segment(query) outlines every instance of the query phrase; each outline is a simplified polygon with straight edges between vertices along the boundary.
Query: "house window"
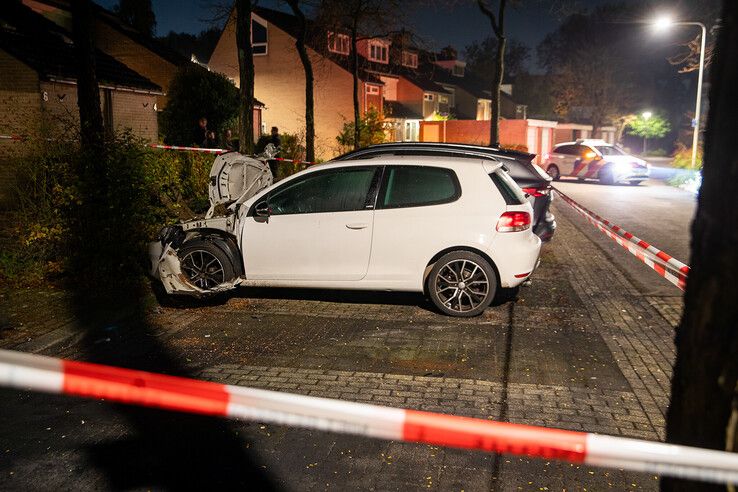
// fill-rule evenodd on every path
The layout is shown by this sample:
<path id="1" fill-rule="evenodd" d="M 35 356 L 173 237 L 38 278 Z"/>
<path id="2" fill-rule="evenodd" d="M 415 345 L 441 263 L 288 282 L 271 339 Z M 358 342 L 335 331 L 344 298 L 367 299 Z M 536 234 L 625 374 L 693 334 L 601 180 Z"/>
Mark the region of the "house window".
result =
<path id="1" fill-rule="evenodd" d="M 424 101 L 434 101 L 434 96 L 435 95 L 426 93 L 425 95 L 424 93 Z"/>
<path id="2" fill-rule="evenodd" d="M 448 97 L 446 96 L 441 95 L 440 97 L 439 95 L 439 103 L 442 104 L 448 104 Z"/>
<path id="3" fill-rule="evenodd" d="M 337 34 L 332 32 L 328 32 L 328 47 L 329 51 L 335 53 L 344 55 L 348 55 L 350 52 L 350 36 L 343 34 Z"/>
<path id="4" fill-rule="evenodd" d="M 380 89 L 378 86 L 372 85 L 366 85 L 366 94 L 369 95 L 379 95 L 380 93 Z"/>
<path id="5" fill-rule="evenodd" d="M 407 67 L 414 68 L 418 68 L 418 54 L 406 51 L 402 51 L 402 65 Z"/>
<path id="6" fill-rule="evenodd" d="M 252 17 L 251 35 L 253 54 L 256 55 L 267 55 L 267 50 L 268 40 L 267 27 L 266 23 Z"/>
<path id="7" fill-rule="evenodd" d="M 369 60 L 381 63 L 388 63 L 388 49 L 387 45 L 381 42 L 376 41 L 372 42 L 370 40 L 369 47 Z"/>
<path id="8" fill-rule="evenodd" d="M 458 65 L 454 65 L 453 69 L 452 70 L 453 75 L 459 77 L 463 77 L 464 75 L 464 66 Z"/>

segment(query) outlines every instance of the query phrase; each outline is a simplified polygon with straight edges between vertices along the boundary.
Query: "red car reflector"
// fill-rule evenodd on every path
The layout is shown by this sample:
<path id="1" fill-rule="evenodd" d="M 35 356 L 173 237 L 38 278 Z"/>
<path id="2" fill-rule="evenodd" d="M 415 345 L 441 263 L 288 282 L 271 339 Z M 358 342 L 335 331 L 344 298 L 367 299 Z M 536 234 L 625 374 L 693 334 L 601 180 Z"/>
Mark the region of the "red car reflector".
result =
<path id="1" fill-rule="evenodd" d="M 544 196 L 548 194 L 548 190 L 544 189 L 538 189 L 534 188 L 530 187 L 532 188 L 523 188 L 522 191 L 523 191 L 529 195 L 535 197 L 539 197 Z"/>
<path id="2" fill-rule="evenodd" d="M 530 275 L 530 272 L 527 273 L 517 274 L 514 275 L 515 278 L 524 278 Z"/>
<path id="3" fill-rule="evenodd" d="M 529 212 L 510 211 L 502 214 L 498 220 L 496 228 L 497 232 L 516 232 L 523 231 L 531 227 L 531 218 Z"/>

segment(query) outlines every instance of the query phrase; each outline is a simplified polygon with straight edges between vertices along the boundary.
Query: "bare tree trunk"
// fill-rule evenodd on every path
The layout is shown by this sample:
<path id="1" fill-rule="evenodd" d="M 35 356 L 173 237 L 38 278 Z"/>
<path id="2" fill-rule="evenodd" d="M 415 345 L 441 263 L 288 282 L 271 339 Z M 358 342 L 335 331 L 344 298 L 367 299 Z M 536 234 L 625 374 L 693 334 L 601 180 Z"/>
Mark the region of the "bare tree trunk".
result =
<path id="1" fill-rule="evenodd" d="M 307 32 L 306 19 L 304 14 L 299 7 L 299 0 L 286 0 L 298 20 L 298 34 L 296 42 L 296 48 L 300 57 L 305 73 L 305 108 L 306 140 L 305 145 L 306 151 L 306 155 L 305 159 L 309 162 L 315 161 L 315 133 L 314 110 L 314 77 L 312 63 L 308 55 L 305 43 Z"/>
<path id="2" fill-rule="evenodd" d="M 499 0 L 498 12 L 495 14 L 487 4 L 486 0 L 477 0 L 478 7 L 481 11 L 489 20 L 497 40 L 497 49 L 495 59 L 495 65 L 496 69 L 491 90 L 492 95 L 490 133 L 490 146 L 499 146 L 499 126 L 501 105 L 500 100 L 501 86 L 504 74 L 504 62 L 506 43 L 506 38 L 504 34 L 504 27 L 506 0 Z"/>
<path id="3" fill-rule="evenodd" d="M 506 38 L 503 36 L 498 38 L 496 58 L 496 72 L 493 84 L 493 93 L 492 109 L 490 129 L 490 145 L 499 147 L 500 143 L 499 138 L 499 124 L 501 116 L 501 104 L 500 100 L 501 88 L 504 72 L 504 57 L 506 42 Z M 504 5 L 504 0 L 501 1 Z"/>
<path id="4" fill-rule="evenodd" d="M 735 201 L 738 191 L 738 156 L 733 148 L 738 132 L 738 65 L 734 61 L 738 55 L 738 3 L 728 0 L 723 3 L 722 25 L 713 61 L 708 124 L 706 135 L 705 162 L 697 212 L 692 226 L 691 267 L 685 297 L 685 310 L 676 333 L 677 356 L 673 374 L 671 402 L 667 417 L 667 441 L 718 449 L 736 450 L 736 426 L 738 422 L 737 382 L 738 378 L 738 286 L 738 256 L 735 251 L 738 240 L 738 206 Z M 662 479 L 661 489 L 666 491 L 699 490 L 726 490 L 725 485 L 710 485 L 671 479 Z"/>
<path id="5" fill-rule="evenodd" d="M 80 133 L 82 146 L 97 146 L 102 147 L 104 133 L 103 120 L 100 104 L 100 93 L 96 73 L 96 66 L 92 8 L 89 0 L 72 0 L 72 23 L 74 42 L 78 65 L 77 88 L 78 104 L 80 120 Z"/>
<path id="6" fill-rule="evenodd" d="M 253 154 L 254 148 L 253 114 L 254 106 L 254 75 L 253 50 L 251 42 L 251 22 L 252 0 L 236 0 L 236 37 L 239 67 L 240 88 L 239 86 L 240 101 L 239 118 L 240 123 L 239 134 L 239 151 L 243 154 Z"/>
<path id="7" fill-rule="evenodd" d="M 359 88 L 359 56 L 357 50 L 357 41 L 358 29 L 355 23 L 352 27 L 351 34 L 352 75 L 353 81 L 353 95 L 354 117 L 354 149 L 358 149 L 360 146 L 360 129 L 361 121 L 359 96 L 358 92 Z"/>

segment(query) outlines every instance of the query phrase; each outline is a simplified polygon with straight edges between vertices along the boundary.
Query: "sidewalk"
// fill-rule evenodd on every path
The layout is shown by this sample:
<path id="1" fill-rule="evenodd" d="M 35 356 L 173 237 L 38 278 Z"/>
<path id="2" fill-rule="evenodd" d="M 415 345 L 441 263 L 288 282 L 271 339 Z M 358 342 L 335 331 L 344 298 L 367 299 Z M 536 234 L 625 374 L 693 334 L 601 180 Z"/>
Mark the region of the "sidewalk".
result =
<path id="1" fill-rule="evenodd" d="M 95 358 L 130 367 L 149 367 L 158 355 L 148 348 L 152 339 L 191 374 L 213 381 L 394 406 L 656 440 L 662 439 L 674 350 L 673 325 L 678 307 L 641 296 L 592 241 L 581 233 L 556 202 L 559 229 L 552 243 L 545 246 L 541 267 L 530 286 L 522 288 L 518 300 L 488 309 L 483 316 L 465 321 L 437 315 L 422 297 L 407 294 L 357 293 L 244 289 L 223 305 L 186 310 L 156 308 L 151 313 L 152 328 L 143 335 L 124 322 L 116 323 L 116 336 L 94 341 Z M 9 417 L 0 422 L 0 439 L 10 444 L 0 464 L 0 488 L 63 488 L 156 487 L 174 484 L 228 486 L 255 479 L 272 488 L 291 490 L 657 490 L 658 480 L 654 476 L 420 445 L 390 442 L 252 423 L 218 423 L 215 442 L 205 440 L 211 420 L 12 391 L 0 390 Z M 4 349 L 34 340 L 31 314 L 40 305 L 27 304 L 12 317 L 1 343 Z M 62 336 L 38 350 L 54 356 L 88 359 L 87 349 Z M 106 455 L 122 458 L 116 465 L 105 460 Z M 243 459 L 239 474 L 230 466 Z M 173 445 L 160 444 L 174 438 Z"/>

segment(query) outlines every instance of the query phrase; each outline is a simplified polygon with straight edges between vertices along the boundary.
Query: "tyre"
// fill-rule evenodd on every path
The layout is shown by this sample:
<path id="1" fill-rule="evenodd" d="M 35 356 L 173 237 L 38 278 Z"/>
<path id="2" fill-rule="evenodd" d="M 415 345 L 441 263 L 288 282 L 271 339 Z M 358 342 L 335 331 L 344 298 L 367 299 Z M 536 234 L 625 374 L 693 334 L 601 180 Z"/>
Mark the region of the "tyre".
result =
<path id="1" fill-rule="evenodd" d="M 634 181 L 629 181 L 629 185 L 633 186 L 637 186 L 643 181 L 641 180 L 632 180 Z"/>
<path id="2" fill-rule="evenodd" d="M 185 242 L 177 252 L 180 262 L 181 270 L 192 284 L 206 291 L 212 289 L 218 285 L 233 280 L 238 276 L 236 267 L 233 262 L 231 256 L 226 252 L 227 244 L 219 245 L 220 240 L 216 238 L 198 238 Z"/>
<path id="3" fill-rule="evenodd" d="M 615 183 L 614 176 L 612 170 L 608 167 L 600 171 L 599 176 L 599 181 L 603 184 L 607 185 L 611 185 Z"/>
<path id="4" fill-rule="evenodd" d="M 472 317 L 480 314 L 487 308 L 494 298 L 497 290 L 497 278 L 494 270 L 488 261 L 476 253 L 464 251 L 455 251 L 447 254 L 438 259 L 431 270 L 427 280 L 427 290 L 434 305 L 445 314 L 458 317 Z"/>
<path id="5" fill-rule="evenodd" d="M 560 173 L 559 168 L 555 165 L 549 165 L 546 171 L 549 176 L 555 181 L 559 181 L 560 177 Z"/>

